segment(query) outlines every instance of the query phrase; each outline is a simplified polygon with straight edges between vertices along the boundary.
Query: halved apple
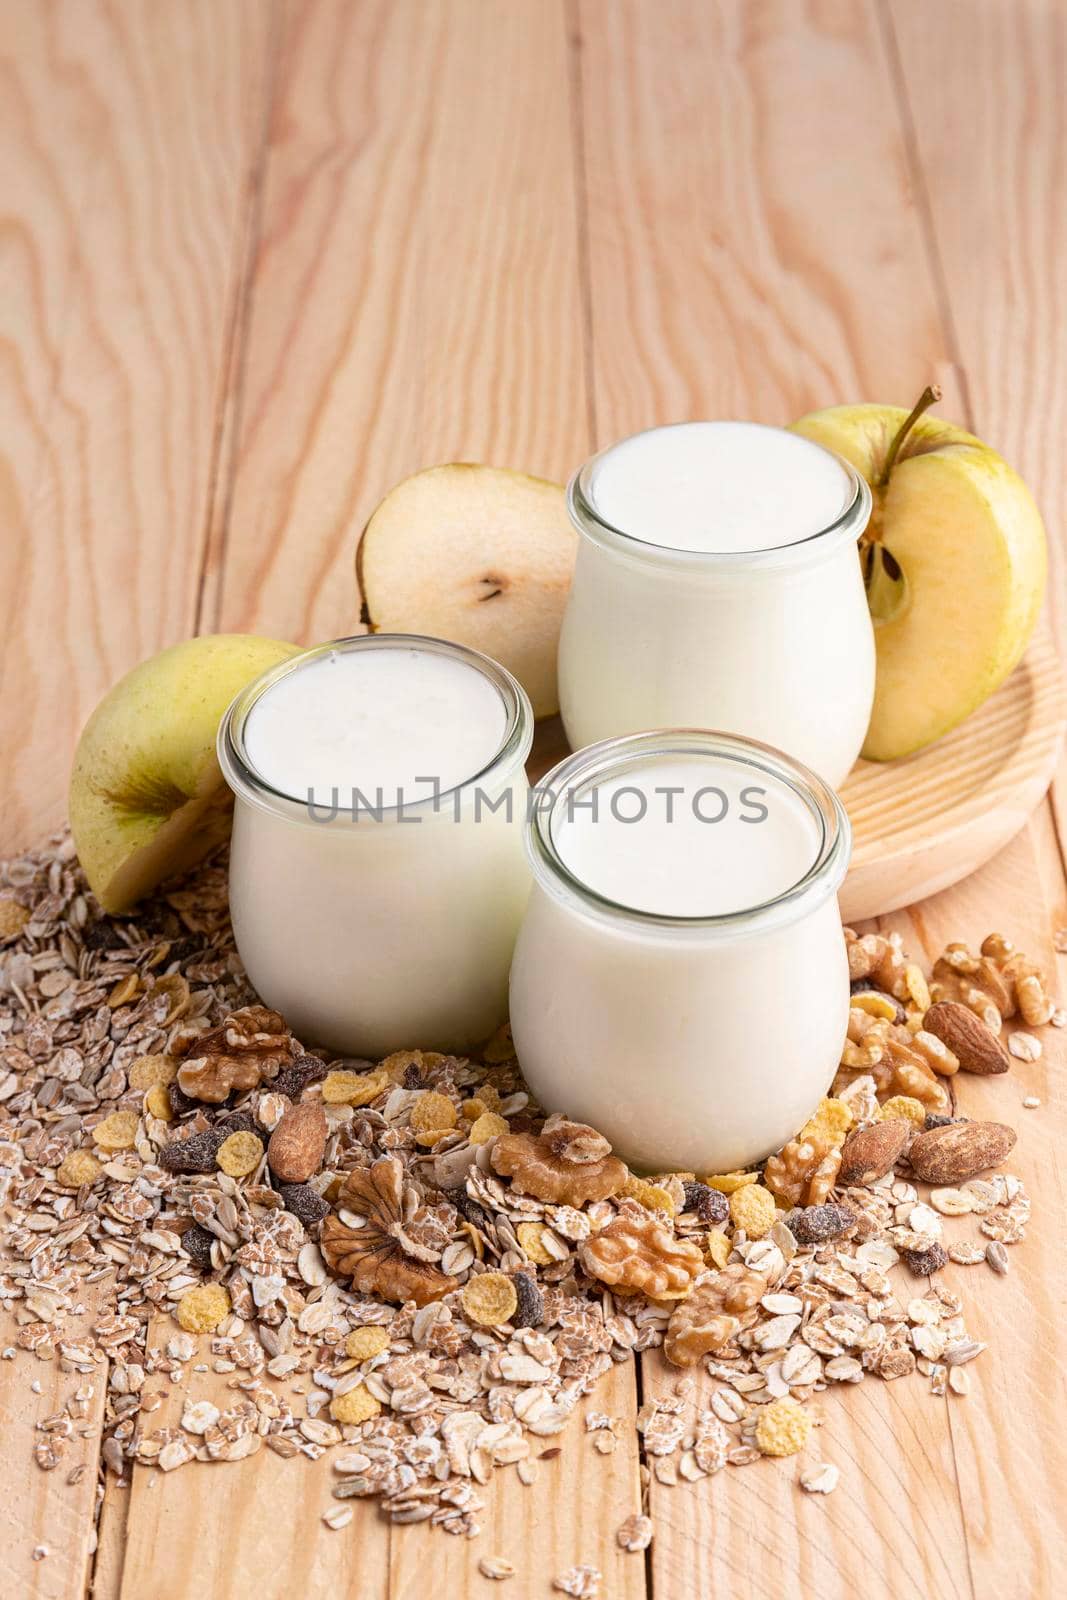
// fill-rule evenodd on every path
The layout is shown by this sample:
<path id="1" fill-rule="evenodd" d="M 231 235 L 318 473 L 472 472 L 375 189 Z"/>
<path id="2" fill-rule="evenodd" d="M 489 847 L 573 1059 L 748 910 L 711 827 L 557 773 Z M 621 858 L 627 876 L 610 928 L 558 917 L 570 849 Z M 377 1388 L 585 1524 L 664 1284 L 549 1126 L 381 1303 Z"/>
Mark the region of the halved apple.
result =
<path id="1" fill-rule="evenodd" d="M 960 427 L 922 413 L 940 396 L 929 389 L 914 410 L 871 404 L 834 407 L 805 416 L 792 425 L 795 431 L 843 456 L 869 481 L 875 499 L 863 550 L 877 651 L 876 696 L 863 756 L 887 761 L 924 747 L 958 724 L 999 687 L 1019 661 L 1034 630 L 1046 583 L 1046 542 L 1041 516 L 1023 480 L 996 452 Z"/>
<path id="2" fill-rule="evenodd" d="M 229 836 L 232 797 L 216 759 L 215 742 L 220 719 L 235 696 L 262 671 L 297 652 L 298 646 L 249 635 L 213 635 L 194 638 L 165 650 L 132 670 L 113 687 L 96 708 L 82 732 L 74 758 L 69 803 L 73 841 L 92 890 L 108 913 L 123 912 L 167 877 L 189 869 Z"/>
<path id="3" fill-rule="evenodd" d="M 402 481 L 384 498 L 367 523 L 357 549 L 357 575 L 366 621 L 375 632 L 406 632 L 433 635 L 476 648 L 508 667 L 527 691 L 537 718 L 557 712 L 556 655 L 563 610 L 573 571 L 577 537 L 568 519 L 563 491 L 558 485 L 523 473 L 476 464 L 453 463 L 424 470 Z"/>

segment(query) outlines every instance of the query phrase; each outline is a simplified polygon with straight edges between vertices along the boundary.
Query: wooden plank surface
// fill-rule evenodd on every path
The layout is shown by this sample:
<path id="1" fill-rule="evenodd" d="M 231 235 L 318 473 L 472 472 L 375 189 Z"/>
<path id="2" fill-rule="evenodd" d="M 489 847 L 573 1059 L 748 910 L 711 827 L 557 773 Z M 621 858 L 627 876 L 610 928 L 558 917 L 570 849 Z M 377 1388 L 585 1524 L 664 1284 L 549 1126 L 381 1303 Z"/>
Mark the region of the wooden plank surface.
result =
<path id="1" fill-rule="evenodd" d="M 4 1442 L 0 1465 L 0 1593 L 18 1600 L 77 1600 L 84 1592 L 92 1567 L 97 1464 L 107 1388 L 108 1364 L 101 1360 L 89 1374 L 78 1371 L 59 1358 L 33 1360 L 22 1355 L 0 1361 L 0 1438 Z M 74 1427 L 61 1462 L 49 1471 L 35 1464 L 35 1448 L 46 1439 L 39 1425 L 63 1415 L 70 1415 Z M 96 1321 L 96 1286 L 86 1291 L 82 1313 L 69 1319 L 63 1338 L 76 1344 Z M 0 1348 L 13 1347 L 17 1332 L 15 1319 L 5 1310 L 0 1316 Z"/>
<path id="2" fill-rule="evenodd" d="M 1001 447 L 1032 482 L 1053 533 L 1055 633 L 1064 645 L 1062 265 L 1067 244 L 1062 165 L 1065 12 L 1053 3 L 892 0 L 550 0 L 265 0 L 43 5 L 1 0 L 0 205 L 0 585 L 11 618 L 0 655 L 5 845 L 23 845 L 62 814 L 69 746 L 93 699 L 134 660 L 200 626 L 248 628 L 307 641 L 354 630 L 358 616 L 351 565 L 356 529 L 395 479 L 434 460 L 475 457 L 561 477 L 595 445 L 652 422 L 719 413 L 782 421 L 809 407 L 857 398 L 907 401 L 932 374 L 946 387 L 945 409 Z M 1021 1125 L 1017 1168 L 1034 1194 L 1036 1219 L 1005 1280 L 958 1273 L 975 1333 L 990 1340 L 969 1399 L 933 1402 L 920 1384 L 874 1384 L 827 1397 L 819 1450 L 844 1471 L 829 1500 L 799 1494 L 793 1463 L 762 1464 L 652 1496 L 657 1534 L 650 1561 L 617 1552 L 613 1531 L 636 1497 L 633 1433 L 607 1467 L 576 1429 L 534 1489 L 496 1485 L 477 1542 L 384 1527 L 367 1507 L 339 1534 L 321 1528 L 329 1472 L 260 1452 L 244 1464 L 136 1474 L 132 1492 L 109 1490 L 92 1590 L 98 1600 L 256 1593 L 482 1594 L 477 1557 L 499 1552 L 520 1568 L 509 1595 L 547 1595 L 552 1574 L 577 1560 L 601 1566 L 608 1595 L 704 1598 L 757 1591 L 943 1599 L 1052 1594 L 1067 1551 L 1054 1490 L 1066 1480 L 1057 1335 L 1065 1305 L 1055 1223 L 1067 1121 L 1059 1042 L 992 1088 L 967 1083 L 968 1104 Z M 980 937 L 995 923 L 1052 966 L 1052 931 L 1067 924 L 1067 882 L 1051 806 L 1011 847 L 969 882 L 891 920 L 928 957 L 950 936 Z M 57 1517 L 19 1439 L 5 1431 L 0 1497 L 25 1509 L 9 1547 L 51 1546 L 49 1559 L 5 1572 L 5 1593 L 79 1598 L 89 1550 L 88 1512 Z M 617 1370 L 595 1403 L 628 1420 L 635 1414 L 634 1370 Z M 0 1363 L 0 1411 L 32 1424 L 15 1363 Z M 642 1359 L 645 1395 L 675 1381 L 658 1358 Z"/>
<path id="3" fill-rule="evenodd" d="M 258 0 L 154 0 L 153 6 L 8 0 L 0 29 L 0 448 L 0 588 L 8 620 L 0 673 L 8 772 L 4 786 L 0 846 L 7 854 L 62 820 L 70 755 L 79 728 L 106 687 L 137 661 L 195 629 L 202 543 L 214 487 L 216 429 L 235 305 L 235 256 L 264 93 L 269 7 Z"/>

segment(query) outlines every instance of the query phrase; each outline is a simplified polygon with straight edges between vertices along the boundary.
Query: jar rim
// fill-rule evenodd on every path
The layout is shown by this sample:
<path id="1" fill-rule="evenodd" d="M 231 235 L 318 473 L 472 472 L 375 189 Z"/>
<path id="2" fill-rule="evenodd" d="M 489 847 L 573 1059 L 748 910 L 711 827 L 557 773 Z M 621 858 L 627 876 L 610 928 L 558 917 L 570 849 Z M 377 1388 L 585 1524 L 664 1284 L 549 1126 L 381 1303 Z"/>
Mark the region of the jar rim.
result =
<path id="1" fill-rule="evenodd" d="M 460 782 L 418 800 L 404 800 L 401 806 L 381 806 L 379 815 L 387 820 L 441 811 L 443 803 L 507 768 L 525 763 L 533 740 L 533 712 L 528 696 L 516 678 L 498 662 L 473 648 L 434 636 L 396 633 L 367 634 L 340 638 L 309 647 L 263 671 L 234 698 L 220 722 L 216 744 L 218 760 L 226 782 L 236 796 L 288 820 L 321 827 L 321 820 L 308 816 L 308 802 L 274 786 L 252 764 L 245 741 L 247 721 L 258 700 L 280 680 L 309 663 L 336 653 L 348 654 L 371 649 L 417 650 L 449 657 L 478 671 L 495 686 L 504 704 L 506 719 L 504 734 L 496 751 L 482 767 Z"/>
<path id="2" fill-rule="evenodd" d="M 694 421 L 719 422 L 727 419 L 695 419 L 654 426 L 613 442 L 587 459 L 575 472 L 567 485 L 566 500 L 569 517 L 581 536 L 643 562 L 667 566 L 680 565 L 709 572 L 799 565 L 824 558 L 843 544 L 855 543 L 868 525 L 873 505 L 872 491 L 864 478 L 847 459 L 813 440 L 804 440 L 838 462 L 852 486 L 853 495 L 840 514 L 823 528 L 794 542 L 751 550 L 704 551 L 662 544 L 631 534 L 609 522 L 597 509 L 591 481 L 597 466 L 618 446 L 647 435 L 692 426 Z M 751 422 L 744 425 L 765 428 L 769 431 L 789 432 L 769 425 Z"/>
<path id="3" fill-rule="evenodd" d="M 766 743 L 705 729 L 667 729 L 603 740 L 563 759 L 538 784 L 537 803 L 529 810 L 523 835 L 535 881 L 558 900 L 598 919 L 626 929 L 708 937 L 731 937 L 788 925 L 804 916 L 835 894 L 847 872 L 851 851 L 851 828 L 845 808 L 834 790 L 806 766 Z M 768 775 L 791 790 L 804 802 L 820 830 L 814 859 L 799 880 L 764 901 L 729 912 L 694 916 L 645 911 L 609 898 L 585 883 L 565 862 L 555 842 L 553 825 L 562 803 L 580 787 L 625 773 L 647 757 L 682 755 L 724 758 Z M 541 804 L 541 795 L 548 793 L 548 805 Z"/>

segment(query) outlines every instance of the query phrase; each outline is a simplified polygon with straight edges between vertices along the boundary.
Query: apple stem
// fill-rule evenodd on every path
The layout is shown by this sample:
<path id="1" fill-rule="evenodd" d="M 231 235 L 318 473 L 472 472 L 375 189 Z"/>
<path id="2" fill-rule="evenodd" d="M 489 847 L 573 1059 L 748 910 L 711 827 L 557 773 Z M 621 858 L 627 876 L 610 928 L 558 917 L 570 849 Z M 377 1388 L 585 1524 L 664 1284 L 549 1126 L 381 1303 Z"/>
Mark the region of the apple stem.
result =
<path id="1" fill-rule="evenodd" d="M 933 405 L 940 401 L 943 393 L 937 384 L 927 386 L 896 434 L 889 448 L 884 464 L 877 480 L 877 488 L 885 488 L 902 446 L 907 436 L 920 417 Z"/>

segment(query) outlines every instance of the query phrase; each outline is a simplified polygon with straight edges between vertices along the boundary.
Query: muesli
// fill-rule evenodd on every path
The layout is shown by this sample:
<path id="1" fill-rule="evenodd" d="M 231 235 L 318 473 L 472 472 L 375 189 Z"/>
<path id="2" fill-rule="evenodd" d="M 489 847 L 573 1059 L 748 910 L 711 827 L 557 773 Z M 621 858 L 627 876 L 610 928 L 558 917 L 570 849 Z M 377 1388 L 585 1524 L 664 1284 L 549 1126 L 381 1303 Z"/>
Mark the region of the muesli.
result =
<path id="1" fill-rule="evenodd" d="M 38 1467 L 69 1472 L 68 1446 L 98 1384 L 107 1384 L 101 1472 L 243 1458 L 265 1447 L 285 1457 L 334 1455 L 336 1504 L 322 1507 L 326 1527 L 343 1529 L 348 1498 L 376 1498 L 393 1522 L 425 1521 L 467 1537 L 479 1532 L 483 1487 L 499 1467 L 534 1482 L 538 1460 L 610 1367 L 661 1344 L 679 1380 L 638 1412 L 645 1482 L 686 1483 L 769 1457 L 805 1452 L 797 1482 L 807 1494 L 830 1494 L 839 1473 L 813 1446 L 821 1394 L 835 1385 L 919 1377 L 935 1395 L 966 1393 L 968 1365 L 984 1348 L 968 1335 L 960 1298 L 935 1276 L 947 1259 L 1004 1273 L 1029 1221 L 1029 1202 L 1020 1180 L 999 1169 L 1016 1139 L 1008 1125 L 967 1120 L 959 1075 L 1004 1071 L 1040 1043 L 1031 1030 L 1063 1022 L 1036 967 L 999 935 L 945 950 L 928 979 L 892 936 L 845 934 L 854 992 L 847 1037 L 834 1086 L 794 1139 L 760 1168 L 747 1172 L 632 1174 L 595 1129 L 540 1112 L 525 1087 L 505 1027 L 471 1060 L 413 1047 L 379 1062 L 325 1059 L 249 991 L 229 932 L 224 861 L 216 860 L 126 918 L 103 917 L 86 887 L 66 834 L 0 868 L 0 1294 L 13 1332 L 4 1359 L 56 1363 L 71 1379 L 63 1411 L 39 1423 Z M 617 1531 L 621 1548 L 640 1553 L 653 1538 L 645 1504 Z M 619 1420 L 589 1411 L 584 1422 L 602 1454 L 615 1449 Z M 186 1396 L 181 1418 L 159 1422 L 161 1379 Z M 595 1593 L 594 1569 L 576 1568 L 556 1581 L 566 1593 Z M 228 1405 L 197 1396 L 205 1370 L 224 1380 Z M 486 1577 L 510 1576 L 505 1553 L 485 1557 Z M 1000 1042 L 1005 1021 L 1019 1017 L 1027 1031 Z"/>

